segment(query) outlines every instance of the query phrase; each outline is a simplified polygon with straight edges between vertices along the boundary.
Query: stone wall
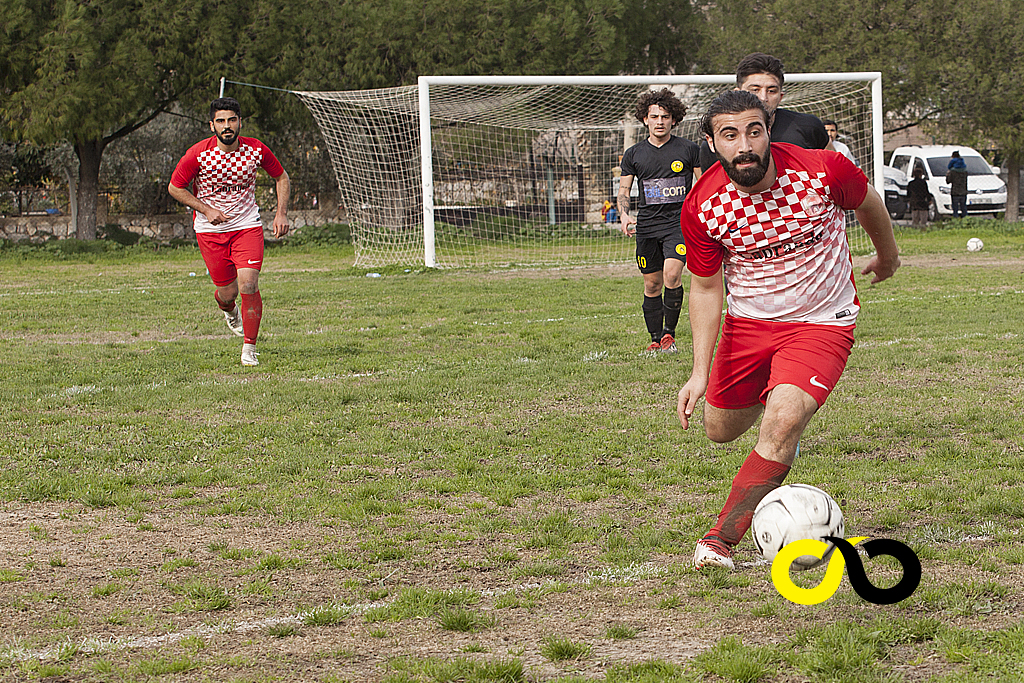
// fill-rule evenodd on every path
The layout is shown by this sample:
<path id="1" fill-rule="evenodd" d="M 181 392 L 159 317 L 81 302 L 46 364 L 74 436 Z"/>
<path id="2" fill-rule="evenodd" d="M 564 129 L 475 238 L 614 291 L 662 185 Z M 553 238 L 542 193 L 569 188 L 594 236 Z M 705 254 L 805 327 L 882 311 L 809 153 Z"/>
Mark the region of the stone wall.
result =
<path id="1" fill-rule="evenodd" d="M 174 239 L 194 240 L 191 214 L 181 213 L 162 215 L 116 215 L 99 217 L 99 225 L 116 224 L 125 230 L 137 233 L 159 242 L 165 242 Z M 64 239 L 75 236 L 70 216 L 58 215 L 33 215 L 16 217 L 0 217 L 0 239 L 15 241 L 42 242 L 53 239 Z M 343 222 L 344 217 L 340 211 L 297 210 L 288 212 L 294 230 L 309 225 L 319 226 L 329 223 Z M 264 226 L 269 232 L 273 219 L 273 212 L 263 212 Z"/>

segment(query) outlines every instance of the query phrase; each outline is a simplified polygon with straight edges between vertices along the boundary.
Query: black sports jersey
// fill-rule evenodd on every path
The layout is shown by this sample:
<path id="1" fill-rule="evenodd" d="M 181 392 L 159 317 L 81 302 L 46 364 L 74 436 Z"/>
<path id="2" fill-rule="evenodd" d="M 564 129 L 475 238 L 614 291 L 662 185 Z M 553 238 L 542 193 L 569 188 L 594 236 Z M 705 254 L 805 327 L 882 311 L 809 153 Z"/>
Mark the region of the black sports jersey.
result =
<path id="1" fill-rule="evenodd" d="M 828 144 L 830 139 L 820 119 L 812 115 L 785 109 L 776 109 L 770 133 L 770 142 L 785 142 L 807 149 L 824 149 Z M 700 144 L 700 167 L 704 172 L 717 161 L 717 156 L 713 153 L 705 140 Z"/>
<path id="2" fill-rule="evenodd" d="M 626 150 L 623 155 L 620 167 L 623 176 L 633 176 L 637 179 L 639 192 L 636 229 L 638 236 L 652 236 L 671 230 L 680 230 L 680 209 L 692 182 L 692 172 L 698 160 L 698 148 L 694 142 L 673 135 L 663 146 L 657 148 L 646 139 Z"/>

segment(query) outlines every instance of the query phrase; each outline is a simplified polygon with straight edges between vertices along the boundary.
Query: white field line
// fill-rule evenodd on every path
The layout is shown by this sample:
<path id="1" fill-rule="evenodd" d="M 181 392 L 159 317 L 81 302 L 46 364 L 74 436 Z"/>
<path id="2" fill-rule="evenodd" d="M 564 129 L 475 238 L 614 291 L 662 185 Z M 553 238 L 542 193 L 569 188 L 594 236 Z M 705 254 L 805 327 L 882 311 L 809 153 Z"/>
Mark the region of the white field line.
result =
<path id="1" fill-rule="evenodd" d="M 292 615 L 238 622 L 227 620 L 215 625 L 202 624 L 176 632 L 155 636 L 144 636 L 104 639 L 87 637 L 77 644 L 69 641 L 54 647 L 32 650 L 13 644 L 0 650 L 0 660 L 19 661 L 37 660 L 44 661 L 54 660 L 69 654 L 91 654 L 136 649 L 150 649 L 172 644 L 191 637 L 211 637 L 218 634 L 243 633 L 267 629 L 280 625 L 302 626 L 310 617 L 324 610 L 334 609 L 346 612 L 346 617 L 361 614 L 373 608 L 383 607 L 395 602 L 393 598 L 376 602 L 351 605 L 335 603 Z M 665 574 L 666 569 L 650 563 L 642 563 L 620 568 L 605 568 L 569 585 L 588 586 L 598 583 L 621 582 L 631 583 Z M 508 589 L 482 591 L 481 595 L 496 596 L 517 591 L 542 589 L 562 582 L 548 581 L 541 583 L 522 584 Z"/>

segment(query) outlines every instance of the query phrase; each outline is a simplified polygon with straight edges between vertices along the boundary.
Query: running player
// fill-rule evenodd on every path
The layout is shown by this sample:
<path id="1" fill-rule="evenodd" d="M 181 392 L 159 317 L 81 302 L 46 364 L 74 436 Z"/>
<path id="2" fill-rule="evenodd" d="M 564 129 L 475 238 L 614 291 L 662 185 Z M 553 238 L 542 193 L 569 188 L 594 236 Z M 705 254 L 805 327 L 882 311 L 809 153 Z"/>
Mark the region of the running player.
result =
<path id="1" fill-rule="evenodd" d="M 289 176 L 272 152 L 260 140 L 240 136 L 241 120 L 239 103 L 234 98 L 220 98 L 212 102 L 210 109 L 210 127 L 214 135 L 190 148 L 178 163 L 167 190 L 173 198 L 194 210 L 194 227 L 199 247 L 216 290 L 214 296 L 232 332 L 244 338 L 240 362 L 248 367 L 258 365 L 256 345 L 262 313 L 262 303 L 258 282 L 264 255 L 264 235 L 255 193 L 257 171 L 263 167 L 276 182 L 277 209 L 273 223 L 273 237 L 282 237 L 290 231 L 287 213 L 290 191 Z M 242 307 L 237 306 L 236 299 L 240 294 Z"/>
<path id="2" fill-rule="evenodd" d="M 675 335 L 684 296 L 682 273 L 686 260 L 686 249 L 679 226 L 679 212 L 687 192 L 692 184 L 693 170 L 698 158 L 698 149 L 695 143 L 671 134 L 671 129 L 685 117 L 686 107 L 669 88 L 656 92 L 647 92 L 639 98 L 634 116 L 648 128 L 649 137 L 626 150 L 620 163 L 621 173 L 617 202 L 620 219 L 620 228 L 625 236 L 636 236 L 636 261 L 644 280 L 644 298 L 642 309 L 647 329 L 652 339 L 646 351 L 676 352 Z M 637 216 L 630 215 L 630 192 L 636 178 L 639 190 Z"/>
<path id="3" fill-rule="evenodd" d="M 806 150 L 790 144 L 769 142 L 769 113 L 757 95 L 744 91 L 727 91 L 713 101 L 701 122 L 702 132 L 721 164 L 712 166 L 696 183 L 680 214 L 691 274 L 689 311 L 693 340 L 693 370 L 678 396 L 678 417 L 686 430 L 697 402 L 705 393 L 704 430 L 712 441 L 723 443 L 736 439 L 761 419 L 756 446 L 739 470 L 716 524 L 696 545 L 694 565 L 733 568 L 732 550 L 749 528 L 755 505 L 770 491 L 781 484 L 789 471 L 803 430 L 836 385 L 851 350 L 859 306 L 845 231 L 844 210 L 853 210 L 877 251 L 861 273 L 874 273 L 873 284 L 891 277 L 901 264 L 886 206 L 860 169 L 836 151 Z M 718 341 L 723 299 L 723 266 L 728 285 L 728 308 Z"/>

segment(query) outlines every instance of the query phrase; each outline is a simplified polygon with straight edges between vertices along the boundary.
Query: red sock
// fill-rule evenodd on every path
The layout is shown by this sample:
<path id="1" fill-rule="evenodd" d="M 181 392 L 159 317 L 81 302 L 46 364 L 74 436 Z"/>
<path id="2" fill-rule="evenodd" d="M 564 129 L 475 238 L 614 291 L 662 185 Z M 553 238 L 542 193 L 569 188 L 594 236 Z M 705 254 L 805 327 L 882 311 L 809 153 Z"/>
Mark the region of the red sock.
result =
<path id="1" fill-rule="evenodd" d="M 255 344 L 258 335 L 262 314 L 262 299 L 259 291 L 252 294 L 241 293 L 241 312 L 244 335 L 244 343 L 251 344 Z"/>
<path id="2" fill-rule="evenodd" d="M 781 485 L 791 468 L 780 463 L 762 458 L 756 451 L 752 451 L 733 480 L 731 491 L 714 527 L 706 535 L 716 536 L 731 546 L 737 545 L 750 526 L 755 507 L 768 493 Z"/>
<path id="3" fill-rule="evenodd" d="M 225 312 L 229 313 L 235 309 L 235 303 L 234 299 L 229 302 L 223 302 L 219 297 L 215 289 L 214 296 L 220 309 Z"/>

